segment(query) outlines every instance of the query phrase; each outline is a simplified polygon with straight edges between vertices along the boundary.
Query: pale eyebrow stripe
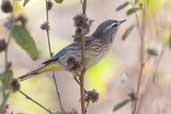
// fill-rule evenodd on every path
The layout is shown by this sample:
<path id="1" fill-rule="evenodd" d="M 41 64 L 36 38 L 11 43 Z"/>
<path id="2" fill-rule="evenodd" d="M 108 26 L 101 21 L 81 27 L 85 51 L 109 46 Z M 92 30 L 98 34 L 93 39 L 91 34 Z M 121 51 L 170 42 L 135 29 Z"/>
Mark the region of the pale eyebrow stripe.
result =
<path id="1" fill-rule="evenodd" d="M 105 32 L 112 27 L 115 23 L 113 23 L 107 27 L 104 31 Z"/>

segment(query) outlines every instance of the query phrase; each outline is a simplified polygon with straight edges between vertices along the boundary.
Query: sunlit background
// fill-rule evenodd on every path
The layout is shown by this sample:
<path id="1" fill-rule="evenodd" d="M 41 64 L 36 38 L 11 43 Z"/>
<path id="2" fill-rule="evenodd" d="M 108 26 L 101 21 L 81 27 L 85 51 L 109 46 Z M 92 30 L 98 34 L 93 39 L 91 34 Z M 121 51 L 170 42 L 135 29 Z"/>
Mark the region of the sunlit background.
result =
<path id="1" fill-rule="evenodd" d="M 91 103 L 88 109 L 88 114 L 131 114 L 131 102 L 116 112 L 112 112 L 113 107 L 122 100 L 128 98 L 128 94 L 135 89 L 137 77 L 139 72 L 139 35 L 136 27 L 135 27 L 126 40 L 122 41 L 122 36 L 127 27 L 133 24 L 136 26 L 136 19 L 134 14 L 130 16 L 126 16 L 126 12 L 131 6 L 117 12 L 115 9 L 127 0 L 88 0 L 87 9 L 87 16 L 91 19 L 95 20 L 91 29 L 92 32 L 90 34 L 94 31 L 98 24 L 108 19 L 114 19 L 118 20 L 127 19 L 127 22 L 121 26 L 113 43 L 113 46 L 109 54 L 98 64 L 86 73 L 86 87 L 88 90 L 95 89 L 99 92 L 100 96 L 97 103 Z M 171 104 L 170 100 L 171 96 L 171 74 L 170 70 L 171 66 L 171 51 L 169 48 L 169 37 L 171 30 L 171 0 L 149 0 L 149 6 L 147 18 L 147 26 L 145 38 L 145 48 L 150 48 L 148 47 L 157 48 L 160 52 L 164 47 L 164 52 L 157 70 L 158 75 L 154 77 L 153 73 L 159 57 L 152 57 L 147 64 L 144 71 L 144 83 L 142 88 L 143 96 L 142 106 L 140 110 L 141 114 L 171 114 L 171 110 L 170 108 Z M 9 47 L 9 59 L 12 63 L 12 68 L 14 72 L 14 76 L 17 77 L 38 67 L 46 60 L 49 58 L 48 44 L 47 43 L 46 32 L 40 29 L 40 25 L 45 22 L 46 17 L 45 10 L 45 0 L 31 0 L 24 8 L 22 5 L 24 0 L 22 0 L 16 4 L 16 15 L 23 13 L 28 18 L 28 22 L 26 26 L 34 38 L 39 52 L 39 57 L 35 62 L 16 44 L 14 40 L 11 40 Z M 49 12 L 50 24 L 50 35 L 52 47 L 52 51 L 56 53 L 61 49 L 73 41 L 72 35 L 74 34 L 73 17 L 77 14 L 81 13 L 81 7 L 80 0 L 64 0 L 63 4 L 58 4 L 54 3 L 53 9 Z M 58 102 L 54 84 L 50 73 L 45 73 L 34 78 L 21 82 L 21 90 L 25 92 L 45 106 L 53 111 L 59 111 L 59 104 Z M 73 109 L 80 111 L 80 96 L 79 87 L 70 74 L 66 72 L 56 72 L 57 81 L 60 91 L 62 102 L 65 110 L 70 111 Z M 49 114 L 17 92 L 11 95 L 8 101 L 9 107 L 9 113 L 11 110 L 14 114 L 18 113 L 31 114 Z M 6 29 L 3 25 L 8 15 L 0 12 L 0 38 L 6 38 L 8 33 Z M 4 67 L 4 54 L 0 52 L 0 72 Z"/>

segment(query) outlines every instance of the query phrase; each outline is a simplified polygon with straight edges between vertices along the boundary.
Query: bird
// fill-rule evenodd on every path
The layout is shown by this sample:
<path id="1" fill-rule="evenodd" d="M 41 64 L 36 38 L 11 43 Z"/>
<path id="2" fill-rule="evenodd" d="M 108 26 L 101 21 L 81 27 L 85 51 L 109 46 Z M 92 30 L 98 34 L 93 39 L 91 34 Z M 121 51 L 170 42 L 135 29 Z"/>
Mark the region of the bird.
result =
<path id="1" fill-rule="evenodd" d="M 108 19 L 101 23 L 91 35 L 86 37 L 85 46 L 84 56 L 85 60 L 85 66 L 84 64 L 85 69 L 88 69 L 94 66 L 98 63 L 108 54 L 110 49 L 111 49 L 113 40 L 114 40 L 117 32 L 121 24 L 126 21 L 125 19 L 120 21 L 111 19 Z M 39 74 L 46 72 L 53 71 L 67 71 L 73 73 L 75 73 L 78 69 L 80 67 L 81 59 L 81 44 L 78 42 L 74 42 L 65 47 L 50 59 L 42 63 L 42 66 L 38 68 L 19 77 L 18 76 L 18 80 L 22 81 L 32 77 Z"/>

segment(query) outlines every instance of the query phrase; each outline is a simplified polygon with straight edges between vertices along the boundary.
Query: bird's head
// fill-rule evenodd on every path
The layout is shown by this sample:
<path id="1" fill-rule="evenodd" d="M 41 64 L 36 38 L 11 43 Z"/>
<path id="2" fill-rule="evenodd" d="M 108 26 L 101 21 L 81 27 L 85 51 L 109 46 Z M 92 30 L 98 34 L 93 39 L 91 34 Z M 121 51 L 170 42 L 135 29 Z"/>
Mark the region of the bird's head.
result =
<path id="1" fill-rule="evenodd" d="M 116 21 L 118 20 L 107 20 L 105 21 L 99 25 L 93 34 L 93 36 L 94 36 L 100 39 L 105 40 L 109 40 L 107 41 L 111 42 L 113 38 L 114 38 L 116 33 L 119 28 L 119 27 L 122 23 L 126 21 L 127 20 Z"/>

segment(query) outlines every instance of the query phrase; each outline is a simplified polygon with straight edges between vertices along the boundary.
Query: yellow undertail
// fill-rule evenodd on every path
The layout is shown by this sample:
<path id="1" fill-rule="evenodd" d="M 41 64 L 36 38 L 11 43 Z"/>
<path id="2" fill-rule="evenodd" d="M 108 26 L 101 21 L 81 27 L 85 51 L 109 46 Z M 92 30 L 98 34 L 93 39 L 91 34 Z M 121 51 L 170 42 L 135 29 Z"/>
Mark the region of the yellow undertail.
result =
<path id="1" fill-rule="evenodd" d="M 59 62 L 55 61 L 56 62 L 53 62 L 49 64 L 47 64 L 39 68 L 24 75 L 19 77 L 18 80 L 21 81 L 25 80 L 34 76 L 45 72 L 54 71 L 60 71 L 64 70 L 64 68 Z"/>

